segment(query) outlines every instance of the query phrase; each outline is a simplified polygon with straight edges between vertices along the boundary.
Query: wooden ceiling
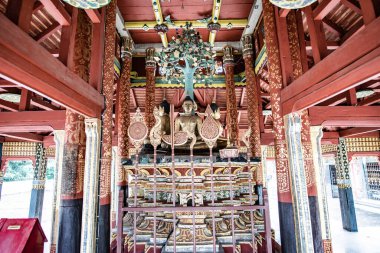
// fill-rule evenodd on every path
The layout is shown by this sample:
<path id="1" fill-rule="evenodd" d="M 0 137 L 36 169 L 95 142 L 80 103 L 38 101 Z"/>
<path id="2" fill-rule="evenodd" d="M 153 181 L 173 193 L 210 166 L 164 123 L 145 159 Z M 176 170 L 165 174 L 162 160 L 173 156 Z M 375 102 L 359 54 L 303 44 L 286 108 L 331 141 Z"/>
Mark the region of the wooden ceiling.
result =
<path id="1" fill-rule="evenodd" d="M 160 1 L 163 17 L 170 15 L 172 21 L 182 20 L 183 21 L 198 20 L 212 16 L 213 0 L 169 0 L 164 1 Z M 155 21 L 155 18 L 151 0 L 118 0 L 118 6 L 123 17 L 126 22 L 131 21 Z M 247 19 L 253 6 L 254 0 L 223 0 L 219 19 Z M 143 29 L 130 31 L 130 33 L 135 43 L 143 44 L 146 43 L 157 43 L 161 42 L 159 35 L 153 30 L 144 31 Z M 233 28 L 231 29 L 221 29 L 216 36 L 216 42 L 229 41 L 239 41 L 242 35 L 244 28 Z M 208 40 L 209 32 L 207 29 L 198 29 L 204 41 Z M 175 29 L 170 29 L 167 35 L 169 40 L 175 33 Z"/>

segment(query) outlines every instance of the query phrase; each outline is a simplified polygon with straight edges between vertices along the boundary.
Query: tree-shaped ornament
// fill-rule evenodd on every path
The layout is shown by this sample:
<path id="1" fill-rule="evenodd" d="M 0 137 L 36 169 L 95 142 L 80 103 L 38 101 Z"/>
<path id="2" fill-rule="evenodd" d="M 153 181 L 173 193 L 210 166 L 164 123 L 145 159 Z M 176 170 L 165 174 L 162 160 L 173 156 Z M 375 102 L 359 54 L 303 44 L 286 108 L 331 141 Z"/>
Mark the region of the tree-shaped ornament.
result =
<path id="1" fill-rule="evenodd" d="M 194 93 L 193 91 L 195 82 L 201 82 L 206 84 L 211 84 L 215 68 L 214 61 L 215 54 L 210 43 L 203 41 L 199 33 L 193 28 L 191 23 L 186 23 L 185 27 L 181 27 L 183 32 L 180 34 L 177 28 L 176 36 L 173 36 L 167 47 L 162 49 L 162 51 L 157 53 L 155 59 L 160 67 L 160 73 L 165 76 L 169 83 L 173 82 L 184 83 L 186 95 L 194 99 Z"/>

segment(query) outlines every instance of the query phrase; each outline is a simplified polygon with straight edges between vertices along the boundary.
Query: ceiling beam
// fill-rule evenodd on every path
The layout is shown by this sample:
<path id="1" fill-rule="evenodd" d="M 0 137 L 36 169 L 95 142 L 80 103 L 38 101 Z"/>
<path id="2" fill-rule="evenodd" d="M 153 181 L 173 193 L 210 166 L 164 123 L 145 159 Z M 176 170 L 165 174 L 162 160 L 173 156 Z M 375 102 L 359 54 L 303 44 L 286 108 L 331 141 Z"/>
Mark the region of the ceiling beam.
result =
<path id="1" fill-rule="evenodd" d="M 61 25 L 57 22 L 53 22 L 53 24 L 48 28 L 44 31 L 36 36 L 34 39 L 38 42 L 42 42 L 43 41 L 49 37 L 53 34 L 59 29 L 61 28 Z"/>
<path id="2" fill-rule="evenodd" d="M 358 106 L 367 106 L 380 102 L 380 93 L 376 93 L 372 95 L 365 98 L 359 102 L 358 101 Z"/>
<path id="3" fill-rule="evenodd" d="M 336 36 L 340 38 L 341 38 L 344 33 L 345 33 L 344 29 L 339 26 L 335 23 L 325 17 L 322 21 L 325 29 L 329 31 L 335 35 Z"/>
<path id="4" fill-rule="evenodd" d="M 43 140 L 43 136 L 37 134 L 29 133 L 4 133 L 0 132 L 0 135 L 5 137 L 14 138 L 12 139 L 17 139 L 29 142 L 42 142 Z"/>
<path id="5" fill-rule="evenodd" d="M 14 112 L 17 112 L 19 108 L 20 107 L 16 104 L 2 99 L 0 99 L 0 108 Z"/>
<path id="6" fill-rule="evenodd" d="M 321 20 L 329 14 L 340 2 L 340 0 L 322 0 L 324 1 L 320 2 L 318 6 L 314 9 L 313 14 L 315 20 Z"/>
<path id="7" fill-rule="evenodd" d="M 155 24 L 152 28 L 154 29 L 154 26 L 157 25 L 163 24 L 164 21 L 160 4 L 160 1 L 158 0 L 152 0 L 152 5 L 155 18 Z M 167 38 L 166 33 L 160 33 L 159 35 L 161 39 L 162 43 L 163 46 L 166 47 L 168 46 L 168 42 Z M 143 23 L 143 25 L 140 29 L 145 25 Z M 125 29 L 131 29 L 129 28 L 125 27 L 127 28 Z"/>
<path id="8" fill-rule="evenodd" d="M 261 14 L 263 10 L 262 0 L 256 0 L 253 5 L 250 12 L 247 23 L 244 29 L 242 37 L 243 36 L 247 34 L 253 34 L 259 20 L 260 20 Z M 219 23 L 221 22 L 220 20 Z"/>
<path id="9" fill-rule="evenodd" d="M 64 5 L 58 0 L 40 0 L 40 1 L 44 6 L 48 13 L 61 25 L 66 26 L 70 25 L 71 21 L 71 17 L 64 7 Z"/>
<path id="10" fill-rule="evenodd" d="M 38 132 L 43 131 L 64 130 L 65 126 L 65 122 L 66 110 L 61 110 L 59 111 L 37 111 L 15 112 L 0 112 L 0 132 Z"/>
<path id="11" fill-rule="evenodd" d="M 99 12 L 99 10 L 95 9 L 85 9 L 85 11 L 88 16 L 92 22 L 92 23 L 97 24 L 99 24 L 101 21 L 102 20 L 101 15 Z"/>
<path id="12" fill-rule="evenodd" d="M 309 114 L 311 121 L 311 125 L 318 125 L 334 127 L 380 127 L 380 107 L 378 106 L 363 107 L 357 106 L 315 106 L 310 108 L 309 109 Z"/>
<path id="13" fill-rule="evenodd" d="M 281 98 L 283 105 L 283 111 L 284 115 L 293 111 L 299 111 L 321 102 L 372 78 L 379 73 L 380 55 L 380 40 L 377 38 L 380 33 L 380 17 L 367 26 L 356 36 L 341 46 L 304 74 L 282 90 L 281 94 Z"/>
<path id="14" fill-rule="evenodd" d="M 148 27 L 146 28 L 153 31 L 154 27 L 157 23 L 154 21 L 128 21 L 124 23 L 124 28 L 130 30 L 143 30 L 143 27 Z M 227 19 L 223 20 L 219 20 L 218 22 L 221 26 L 221 28 L 229 28 L 232 24 L 232 28 L 242 28 L 247 26 L 248 20 L 246 19 Z M 208 23 L 202 23 L 196 20 L 187 21 L 185 20 L 177 20 L 179 21 L 174 21 L 174 25 L 170 24 L 167 24 L 169 29 L 173 29 L 180 28 L 186 25 L 186 22 L 190 22 L 192 23 L 192 27 L 197 29 L 200 28 L 207 28 Z"/>
<path id="15" fill-rule="evenodd" d="M 352 10 L 357 13 L 357 14 L 361 16 L 362 14 L 361 8 L 360 7 L 357 3 L 356 1 L 352 0 L 340 0 L 340 2 L 348 8 Z"/>
<path id="16" fill-rule="evenodd" d="M 59 108 L 39 98 L 33 97 L 32 97 L 31 101 L 31 105 L 32 105 L 41 109 L 48 111 L 60 110 Z"/>
<path id="17" fill-rule="evenodd" d="M 364 24 L 367 25 L 369 24 L 376 19 L 376 15 L 374 5 L 372 1 L 366 0 L 359 0 L 360 6 L 362 11 L 363 21 L 364 19 Z"/>
<path id="18" fill-rule="evenodd" d="M 212 16 L 211 23 L 218 23 L 219 19 L 219 18 L 221 7 L 222 0 L 214 0 L 213 3 Z M 217 31 L 210 31 L 209 38 L 209 42 L 213 47 L 215 40 Z"/>
<path id="19" fill-rule="evenodd" d="M 341 44 L 342 44 L 348 40 L 350 38 L 357 33 L 362 29 L 364 28 L 364 24 L 363 20 L 360 20 L 356 22 L 355 25 L 352 26 L 351 29 L 344 34 L 341 39 Z"/>
<path id="20" fill-rule="evenodd" d="M 41 46 L 5 17 L 0 14 L 0 76 L 48 98 L 81 114 L 91 117 L 99 117 L 104 105 L 104 99 L 98 91 L 92 87 L 76 74 L 71 71 L 58 60 L 51 55 Z"/>
<path id="21" fill-rule="evenodd" d="M 348 137 L 363 134 L 371 132 L 378 131 L 380 129 L 380 125 L 379 127 L 374 127 L 370 128 L 364 127 L 356 127 L 343 130 L 339 131 L 339 136 L 342 137 Z"/>

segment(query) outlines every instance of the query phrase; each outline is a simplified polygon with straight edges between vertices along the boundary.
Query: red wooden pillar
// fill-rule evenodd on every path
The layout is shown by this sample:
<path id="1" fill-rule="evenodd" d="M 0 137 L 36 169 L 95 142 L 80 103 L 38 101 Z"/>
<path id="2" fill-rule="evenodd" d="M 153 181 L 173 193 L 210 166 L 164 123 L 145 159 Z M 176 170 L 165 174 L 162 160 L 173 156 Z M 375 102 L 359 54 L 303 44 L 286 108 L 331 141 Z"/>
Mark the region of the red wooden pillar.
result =
<path id="1" fill-rule="evenodd" d="M 123 51 L 124 53 L 122 57 L 123 63 L 122 70 L 118 85 L 118 101 L 117 105 L 118 107 L 117 111 L 118 113 L 117 117 L 118 141 L 118 156 L 120 160 L 118 167 L 118 185 L 125 188 L 127 183 L 125 173 L 123 169 L 122 164 L 125 160 L 129 159 L 129 138 L 127 134 L 127 130 L 129 126 L 130 122 L 130 115 L 129 111 L 130 107 L 130 75 L 132 63 L 132 55 L 131 51 L 132 45 L 132 40 L 127 38 L 122 38 L 123 46 Z"/>
<path id="2" fill-rule="evenodd" d="M 235 145 L 239 145 L 238 128 L 238 116 L 236 98 L 234 78 L 234 67 L 233 48 L 230 46 L 225 46 L 223 49 L 224 54 L 223 61 L 226 82 L 227 104 L 227 128 L 229 132 L 229 139 L 231 144 Z"/>
<path id="3" fill-rule="evenodd" d="M 147 48 L 146 51 L 146 85 L 145 92 L 146 90 L 145 109 L 145 121 L 149 130 L 152 128 L 155 122 L 153 111 L 155 104 L 155 83 L 156 63 L 154 57 L 155 49 L 153 48 Z"/>
<path id="4" fill-rule="evenodd" d="M 259 99 L 259 94 L 258 86 L 256 82 L 256 76 L 253 64 L 254 60 L 253 58 L 252 39 L 252 35 L 244 35 L 242 39 L 243 47 L 243 56 L 245 64 L 246 81 L 248 112 L 248 123 L 251 130 L 251 134 L 249 139 L 251 151 L 253 157 L 261 157 L 260 129 Z"/>
<path id="5" fill-rule="evenodd" d="M 60 205 L 59 226 L 57 252 L 68 252 L 79 253 L 80 249 L 82 213 L 83 191 L 83 182 L 85 159 L 85 142 L 86 140 L 84 122 L 84 117 L 67 108 L 66 114 L 64 153 L 62 169 L 61 201 Z M 90 61 L 91 37 L 91 23 L 83 10 L 73 9 L 72 21 L 74 24 L 71 37 L 69 50 L 68 67 L 83 79 L 88 82 L 88 77 Z"/>
<path id="6" fill-rule="evenodd" d="M 112 126 L 114 83 L 114 68 L 115 48 L 116 4 L 117 0 L 113 0 L 105 9 L 106 13 L 104 39 L 103 77 L 102 88 L 102 93 L 105 98 L 105 108 L 102 115 L 102 132 L 101 155 L 100 181 L 98 225 L 98 238 L 97 251 L 102 253 L 109 252 L 110 244 L 110 228 L 111 176 L 112 148 Z"/>
<path id="7" fill-rule="evenodd" d="M 283 80 L 281 70 L 280 58 L 275 17 L 274 6 L 267 0 L 263 0 L 264 29 L 265 31 L 265 41 L 267 50 L 269 75 L 270 95 L 275 138 L 275 148 L 276 168 L 278 192 L 278 197 L 279 215 L 281 238 L 281 245 L 283 252 L 296 252 L 296 245 L 293 209 L 289 174 L 288 155 L 285 137 L 284 126 L 284 122 L 282 114 L 280 96 Z"/>

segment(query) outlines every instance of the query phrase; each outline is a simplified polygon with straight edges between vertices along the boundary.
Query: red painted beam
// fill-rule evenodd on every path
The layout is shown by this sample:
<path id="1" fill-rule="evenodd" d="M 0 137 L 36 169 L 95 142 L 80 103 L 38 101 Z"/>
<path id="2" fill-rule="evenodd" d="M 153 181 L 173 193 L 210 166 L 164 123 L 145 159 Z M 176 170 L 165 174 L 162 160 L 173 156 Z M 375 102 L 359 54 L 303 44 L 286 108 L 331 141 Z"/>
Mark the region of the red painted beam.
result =
<path id="1" fill-rule="evenodd" d="M 43 136 L 37 134 L 29 133 L 1 133 L 0 131 L 0 135 L 6 137 L 17 139 L 30 142 L 42 142 L 43 140 Z"/>
<path id="2" fill-rule="evenodd" d="M 371 23 L 371 22 L 375 20 L 376 16 L 376 15 L 373 3 L 371 0 L 359 0 L 360 5 L 363 15 L 364 24 L 367 25 Z"/>
<path id="3" fill-rule="evenodd" d="M 59 111 L 38 111 L 16 112 L 0 112 L 0 132 L 5 132 L 9 133 L 14 132 L 35 132 L 44 131 L 63 130 L 65 127 L 65 110 L 61 110 Z"/>
<path id="4" fill-rule="evenodd" d="M 70 25 L 71 21 L 71 17 L 69 13 L 65 10 L 64 5 L 58 0 L 40 0 L 40 1 L 44 6 L 48 13 L 61 25 Z"/>
<path id="5" fill-rule="evenodd" d="M 1 99 L 0 100 L 0 108 L 14 112 L 17 112 L 19 108 L 17 104 Z"/>
<path id="6" fill-rule="evenodd" d="M 9 80 L 44 96 L 83 115 L 91 117 L 99 117 L 103 108 L 103 96 L 96 90 L 52 56 L 41 46 L 6 18 L 0 14 L 0 75 Z"/>
<path id="7" fill-rule="evenodd" d="M 60 110 L 59 108 L 53 105 L 52 104 L 42 100 L 42 99 L 34 97 L 32 97 L 31 102 L 32 105 L 41 109 L 48 111 Z"/>
<path id="8" fill-rule="evenodd" d="M 329 14 L 340 2 L 340 0 L 323 0 L 315 9 L 313 12 L 314 19 L 317 20 L 321 20 Z"/>
<path id="9" fill-rule="evenodd" d="M 358 33 L 357 35 L 337 49 L 323 60 L 296 80 L 282 90 L 281 97 L 284 115 L 293 112 L 305 109 L 310 107 L 344 91 L 354 87 L 362 82 L 367 81 L 380 72 L 380 41 L 378 35 L 380 32 L 380 18 L 377 19 Z"/>
<path id="10" fill-rule="evenodd" d="M 367 107 L 349 106 L 337 106 L 333 107 L 327 106 L 315 106 L 308 109 L 312 125 L 319 125 L 335 127 L 380 127 L 380 107 L 376 106 Z"/>
<path id="11" fill-rule="evenodd" d="M 377 94 L 374 94 L 368 97 L 363 99 L 363 100 L 358 103 L 359 106 L 367 106 L 380 102 L 380 93 L 375 93 Z"/>
<path id="12" fill-rule="evenodd" d="M 356 12 L 357 14 L 362 15 L 362 12 L 359 5 L 355 2 L 357 1 L 351 0 L 340 0 L 342 4 L 346 6 L 348 8 Z"/>
<path id="13" fill-rule="evenodd" d="M 340 131 L 339 134 L 340 137 L 347 137 L 359 135 L 376 131 L 380 130 L 380 126 L 378 127 L 369 128 L 363 127 L 359 127 L 351 128 L 343 130 Z"/>
<path id="14" fill-rule="evenodd" d="M 102 18 L 101 15 L 98 10 L 94 9 L 85 9 L 85 11 L 92 22 L 93 23 L 101 23 Z"/>
<path id="15" fill-rule="evenodd" d="M 279 16 L 282 18 L 286 18 L 288 14 L 291 10 L 292 9 L 280 9 L 279 12 Z"/>

